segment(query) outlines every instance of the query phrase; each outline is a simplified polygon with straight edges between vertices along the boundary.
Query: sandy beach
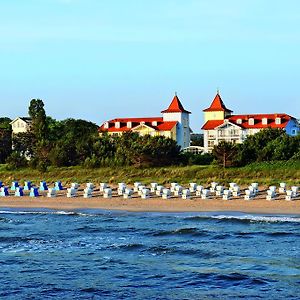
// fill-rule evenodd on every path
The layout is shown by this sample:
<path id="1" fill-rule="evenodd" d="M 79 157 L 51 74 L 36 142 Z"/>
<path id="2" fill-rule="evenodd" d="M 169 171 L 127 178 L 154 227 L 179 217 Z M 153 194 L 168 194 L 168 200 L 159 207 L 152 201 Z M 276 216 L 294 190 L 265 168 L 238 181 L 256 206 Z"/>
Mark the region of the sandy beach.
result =
<path id="1" fill-rule="evenodd" d="M 63 195 L 53 198 L 49 198 L 42 196 L 35 198 L 31 198 L 27 196 L 21 197 L 16 197 L 12 196 L 0 198 L 0 208 L 42 208 L 60 210 L 93 209 L 118 210 L 152 212 L 200 212 L 223 211 L 231 211 L 251 213 L 286 214 L 300 214 L 300 199 L 292 201 L 285 201 L 283 195 L 272 201 L 266 201 L 264 194 L 252 200 L 246 201 L 241 197 L 230 200 L 223 200 L 220 198 L 214 198 L 205 200 L 195 197 L 188 200 L 184 200 L 176 197 L 166 200 L 159 198 L 142 199 L 136 196 L 131 199 L 124 199 L 120 197 L 114 196 L 110 199 L 106 199 L 102 197 L 97 196 L 87 199 L 80 196 L 73 198 L 68 198 Z"/>

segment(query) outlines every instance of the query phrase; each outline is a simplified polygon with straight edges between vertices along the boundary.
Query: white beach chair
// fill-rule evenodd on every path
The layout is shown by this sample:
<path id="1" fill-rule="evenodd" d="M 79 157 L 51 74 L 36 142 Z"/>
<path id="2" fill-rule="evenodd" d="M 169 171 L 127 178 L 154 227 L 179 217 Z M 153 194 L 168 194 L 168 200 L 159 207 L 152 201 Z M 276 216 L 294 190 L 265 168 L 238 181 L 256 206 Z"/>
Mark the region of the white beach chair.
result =
<path id="1" fill-rule="evenodd" d="M 232 182 L 230 183 L 229 184 L 229 191 L 230 189 L 233 193 L 235 186 L 236 188 L 237 184 L 233 182 Z"/>
<path id="2" fill-rule="evenodd" d="M 245 195 L 244 199 L 247 200 L 251 200 L 255 197 L 255 193 L 254 193 L 253 189 L 249 189 L 245 190 Z M 253 188 L 252 185 L 251 187 Z"/>
<path id="3" fill-rule="evenodd" d="M 197 184 L 195 183 L 190 183 L 189 185 L 189 189 L 191 193 L 192 193 L 196 192 L 197 188 Z"/>
<path id="4" fill-rule="evenodd" d="M 286 183 L 282 182 L 281 184 L 280 182 L 279 193 L 281 193 L 282 194 L 286 192 Z"/>
<path id="5" fill-rule="evenodd" d="M 216 192 L 216 188 L 218 185 L 218 183 L 216 182 L 212 182 L 211 185 L 210 189 L 210 193 L 215 193 Z"/>
<path id="6" fill-rule="evenodd" d="M 230 190 L 224 190 L 223 196 L 222 199 L 225 200 L 230 200 L 231 198 L 232 191 Z"/>
<path id="7" fill-rule="evenodd" d="M 156 195 L 158 196 L 162 196 L 163 191 L 164 187 L 160 185 L 158 185 L 156 189 Z"/>
<path id="8" fill-rule="evenodd" d="M 224 187 L 219 185 L 217 186 L 216 187 L 216 196 L 220 197 L 221 196 L 222 196 L 224 191 Z"/>
<path id="9" fill-rule="evenodd" d="M 134 192 L 138 192 L 139 190 L 139 186 L 143 185 L 139 182 L 135 182 L 134 185 Z"/>
<path id="10" fill-rule="evenodd" d="M 173 194 L 175 190 L 175 189 L 178 184 L 179 183 L 173 182 L 172 181 L 170 190 Z"/>
<path id="11" fill-rule="evenodd" d="M 95 186 L 94 185 L 93 183 L 89 182 L 90 183 L 86 183 L 86 189 L 89 189 L 93 191 Z"/>
<path id="12" fill-rule="evenodd" d="M 182 195 L 182 190 L 183 190 L 182 186 L 178 185 L 176 187 L 175 185 L 174 196 L 178 196 L 177 197 Z"/>
<path id="13" fill-rule="evenodd" d="M 142 199 L 146 199 L 150 198 L 150 190 L 146 188 L 145 188 L 141 190 L 141 197 Z"/>
<path id="14" fill-rule="evenodd" d="M 285 200 L 290 201 L 294 200 L 293 193 L 293 191 L 291 190 L 287 190 L 286 193 Z"/>
<path id="15" fill-rule="evenodd" d="M 255 195 L 259 192 L 258 183 L 251 183 L 251 186 L 255 194 Z"/>
<path id="16" fill-rule="evenodd" d="M 110 188 L 105 188 L 103 192 L 104 192 L 103 197 L 106 198 L 112 198 L 112 189 Z"/>
<path id="17" fill-rule="evenodd" d="M 182 192 L 182 199 L 190 199 L 191 198 L 191 194 L 190 189 L 183 189 Z"/>
<path id="18" fill-rule="evenodd" d="M 292 186 L 291 188 L 293 196 L 293 198 L 295 198 L 299 196 L 299 188 L 296 186 Z"/>
<path id="19" fill-rule="evenodd" d="M 162 198 L 165 199 L 170 199 L 171 195 L 171 193 L 170 189 L 164 188 L 162 192 L 164 192 L 162 194 Z"/>
<path id="20" fill-rule="evenodd" d="M 108 188 L 108 184 L 103 182 L 101 183 L 100 184 L 100 192 L 104 192 L 104 189 L 107 188 Z"/>
<path id="21" fill-rule="evenodd" d="M 77 190 L 76 189 L 71 187 L 72 188 L 68 188 L 67 191 L 67 197 L 70 198 L 76 197 L 76 194 Z"/>
<path id="22" fill-rule="evenodd" d="M 92 189 L 88 187 L 87 186 L 84 190 L 84 192 L 83 197 L 86 198 L 92 198 L 93 189 Z"/>
<path id="23" fill-rule="evenodd" d="M 138 188 L 138 195 L 141 196 L 142 196 L 142 190 L 146 188 L 146 186 L 144 185 L 140 185 Z"/>
<path id="24" fill-rule="evenodd" d="M 274 191 L 274 188 L 267 190 L 267 193 L 266 200 L 270 200 L 268 201 L 274 200 L 276 196 L 276 191 L 275 193 L 276 188 L 276 186 Z"/>
<path id="25" fill-rule="evenodd" d="M 206 189 L 204 189 L 202 190 L 201 199 L 210 199 L 211 195 L 210 197 L 210 190 Z"/>
<path id="26" fill-rule="evenodd" d="M 153 182 L 152 184 L 151 182 L 151 192 L 154 193 L 155 193 L 155 192 L 157 188 L 158 184 Z"/>
<path id="27" fill-rule="evenodd" d="M 239 197 L 240 195 L 240 187 L 237 185 L 233 187 L 232 195 L 235 197 Z"/>
<path id="28" fill-rule="evenodd" d="M 79 184 L 77 183 L 71 183 L 71 188 L 75 189 L 77 191 L 79 187 Z"/>
<path id="29" fill-rule="evenodd" d="M 128 199 L 132 198 L 133 192 L 133 190 L 129 188 L 126 188 L 124 193 L 123 196 L 124 199 Z"/>
<path id="30" fill-rule="evenodd" d="M 124 193 L 126 188 L 126 184 L 124 183 L 118 183 L 118 187 L 117 192 L 119 196 L 122 196 Z"/>
<path id="31" fill-rule="evenodd" d="M 196 189 L 196 196 L 201 196 L 202 192 L 202 191 L 204 188 L 202 185 L 198 185 Z"/>
<path id="32" fill-rule="evenodd" d="M 57 190 L 54 188 L 49 188 L 47 193 L 47 197 L 49 198 L 53 198 L 56 197 L 57 193 L 56 195 Z"/>

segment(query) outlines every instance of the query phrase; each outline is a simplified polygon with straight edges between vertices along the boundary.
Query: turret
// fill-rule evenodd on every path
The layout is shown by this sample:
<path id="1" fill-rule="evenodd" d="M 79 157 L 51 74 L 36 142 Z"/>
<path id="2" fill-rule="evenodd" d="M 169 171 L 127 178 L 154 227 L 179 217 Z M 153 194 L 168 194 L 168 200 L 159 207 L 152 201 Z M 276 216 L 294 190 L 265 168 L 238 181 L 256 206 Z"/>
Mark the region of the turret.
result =
<path id="1" fill-rule="evenodd" d="M 206 122 L 212 120 L 223 120 L 229 116 L 230 116 L 233 111 L 232 111 L 226 107 L 222 100 L 220 94 L 219 96 L 219 92 L 218 91 L 214 99 L 209 107 L 203 110 L 204 114 L 204 121 Z"/>
<path id="2" fill-rule="evenodd" d="M 162 111 L 163 117 L 163 121 L 166 122 L 172 121 L 176 121 L 178 122 L 176 130 L 176 138 L 178 145 L 180 145 L 182 149 L 187 147 L 190 146 L 190 135 L 189 116 L 190 112 L 184 109 L 184 108 L 176 94 L 175 95 L 171 103 L 167 109 Z"/>

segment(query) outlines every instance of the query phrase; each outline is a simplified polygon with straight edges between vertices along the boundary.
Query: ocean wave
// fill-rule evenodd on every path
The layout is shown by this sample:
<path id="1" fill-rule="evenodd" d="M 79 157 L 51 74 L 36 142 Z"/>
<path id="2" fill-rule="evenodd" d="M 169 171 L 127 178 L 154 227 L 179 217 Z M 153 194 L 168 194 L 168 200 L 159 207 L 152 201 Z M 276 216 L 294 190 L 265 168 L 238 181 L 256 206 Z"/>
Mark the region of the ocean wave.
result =
<path id="1" fill-rule="evenodd" d="M 199 229 L 192 227 L 194 228 L 181 228 L 173 230 L 159 230 L 151 233 L 150 235 L 155 236 L 163 236 L 184 235 L 201 236 L 205 236 L 209 235 L 205 232 L 201 231 L 199 231 Z"/>
<path id="2" fill-rule="evenodd" d="M 0 214 L 7 214 L 24 215 L 28 215 L 26 214 L 33 215 L 61 215 L 80 216 L 92 216 L 89 214 L 80 212 L 68 211 L 44 211 L 40 210 L 34 211 L 36 210 L 31 211 L 27 210 L 22 211 L 8 210 L 2 210 L 1 212 L 0 210 Z"/>
<path id="3" fill-rule="evenodd" d="M 238 223 L 300 223 L 300 217 L 288 216 L 274 216 L 252 215 L 229 215 L 222 214 L 218 215 L 200 215 L 184 217 L 185 220 L 194 221 L 203 221 L 212 219 L 213 220 L 237 222 Z"/>
<path id="4" fill-rule="evenodd" d="M 300 218 L 298 217 L 277 216 L 262 216 L 246 215 L 238 216 L 222 215 L 219 215 L 215 216 L 211 216 L 212 219 L 238 221 L 253 223 L 284 223 L 288 222 L 295 223 L 300 223 Z"/>

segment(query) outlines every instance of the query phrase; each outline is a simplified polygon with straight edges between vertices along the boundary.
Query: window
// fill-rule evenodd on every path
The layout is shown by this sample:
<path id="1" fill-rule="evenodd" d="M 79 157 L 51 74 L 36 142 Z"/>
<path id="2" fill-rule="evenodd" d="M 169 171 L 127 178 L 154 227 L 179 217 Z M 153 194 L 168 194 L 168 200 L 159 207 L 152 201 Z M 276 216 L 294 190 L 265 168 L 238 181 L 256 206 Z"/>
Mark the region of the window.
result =
<path id="1" fill-rule="evenodd" d="M 213 147 L 214 145 L 214 141 L 208 141 L 208 147 Z"/>
<path id="2" fill-rule="evenodd" d="M 254 125 L 254 118 L 249 118 L 248 123 L 250 125 Z"/>
<path id="3" fill-rule="evenodd" d="M 115 128 L 120 128 L 120 122 L 115 122 Z"/>
<path id="4" fill-rule="evenodd" d="M 267 125 L 268 123 L 268 119 L 266 118 L 262 118 L 262 123 L 263 125 Z"/>
<path id="5" fill-rule="evenodd" d="M 280 117 L 276 117 L 275 122 L 275 124 L 281 124 L 281 118 Z"/>
<path id="6" fill-rule="evenodd" d="M 238 124 L 242 124 L 242 119 L 238 118 L 240 119 L 237 119 L 236 123 Z"/>

